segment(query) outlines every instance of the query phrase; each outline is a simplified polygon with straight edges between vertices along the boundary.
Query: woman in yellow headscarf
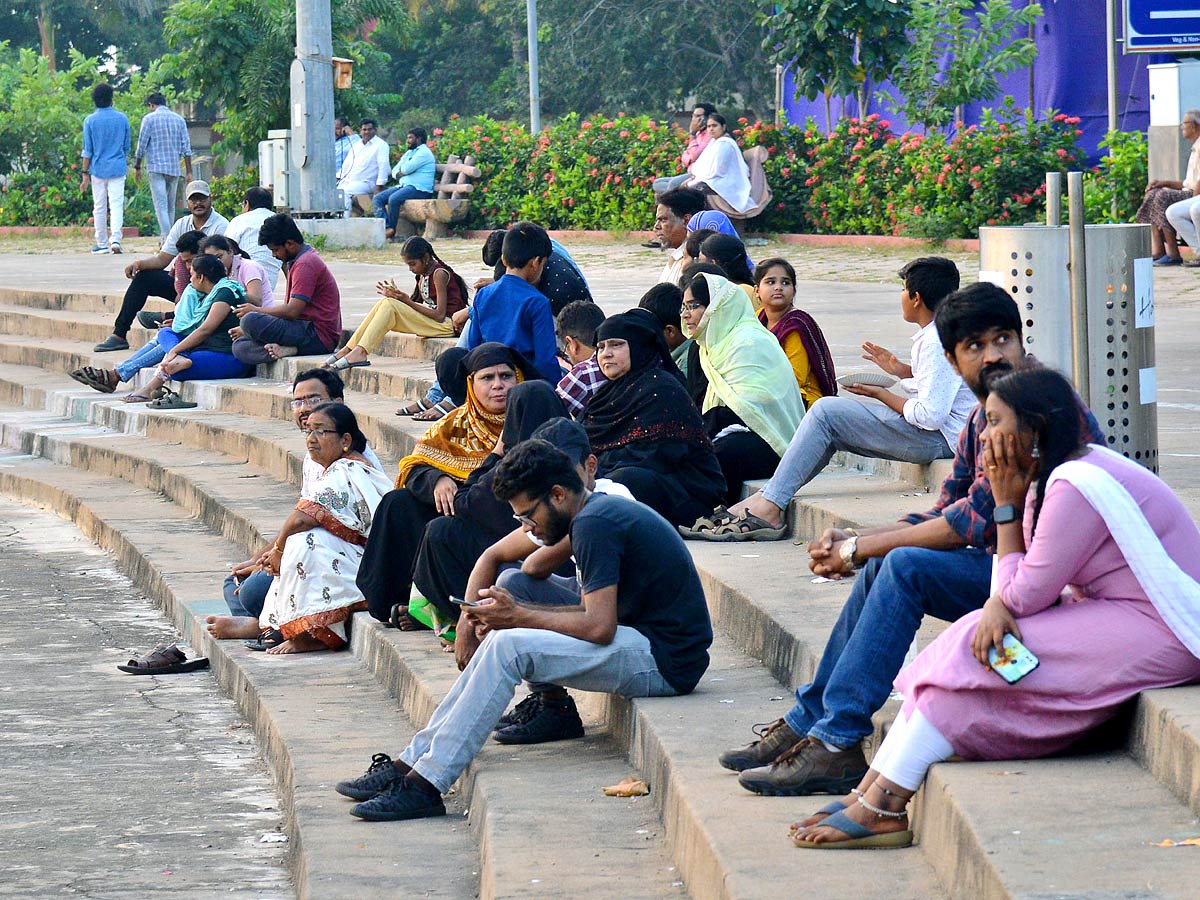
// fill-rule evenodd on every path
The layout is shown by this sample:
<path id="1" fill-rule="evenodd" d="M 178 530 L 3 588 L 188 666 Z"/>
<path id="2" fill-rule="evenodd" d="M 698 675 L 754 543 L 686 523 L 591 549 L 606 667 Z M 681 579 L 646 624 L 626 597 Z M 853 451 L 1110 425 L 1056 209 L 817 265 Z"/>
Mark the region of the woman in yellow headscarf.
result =
<path id="1" fill-rule="evenodd" d="M 684 331 L 696 341 L 696 372 L 689 361 L 689 392 L 699 407 L 727 483 L 726 504 L 738 502 L 744 481 L 771 476 L 805 413 L 802 398 L 788 358 L 773 335 L 761 325 L 744 290 L 706 266 L 691 276 L 685 287 L 682 312 Z M 712 518 L 702 518 L 684 534 L 697 537 L 712 537 Z"/>
<path id="2" fill-rule="evenodd" d="M 412 453 L 401 460 L 395 489 L 382 498 L 356 579 L 373 617 L 387 622 L 393 604 L 408 602 L 413 568 L 425 525 L 439 515 L 453 515 L 455 496 L 468 478 L 498 446 L 505 423 L 509 391 L 534 371 L 520 353 L 493 341 L 481 345 L 468 353 L 457 349 L 444 352 L 437 363 L 439 381 L 459 406 L 430 427 L 417 443 Z"/>

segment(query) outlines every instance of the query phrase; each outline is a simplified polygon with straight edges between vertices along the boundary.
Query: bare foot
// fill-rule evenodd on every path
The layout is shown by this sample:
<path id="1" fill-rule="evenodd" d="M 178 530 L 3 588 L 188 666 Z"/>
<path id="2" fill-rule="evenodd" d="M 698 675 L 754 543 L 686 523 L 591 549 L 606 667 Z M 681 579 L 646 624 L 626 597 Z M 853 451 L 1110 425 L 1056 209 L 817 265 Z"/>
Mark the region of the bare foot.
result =
<path id="1" fill-rule="evenodd" d="M 319 651 L 328 649 L 324 644 L 308 635 L 302 634 L 267 650 L 266 653 L 272 655 L 280 655 Z"/>
<path id="2" fill-rule="evenodd" d="M 395 613 L 394 620 L 398 629 L 402 631 L 409 632 L 423 630 L 428 630 L 425 625 L 411 616 L 406 605 L 400 605 Z"/>
<path id="3" fill-rule="evenodd" d="M 210 635 L 219 640 L 234 639 L 249 639 L 257 637 L 260 631 L 258 619 L 253 617 L 243 617 L 210 615 L 205 618 L 206 629 Z"/>
<path id="4" fill-rule="evenodd" d="M 277 360 L 298 354 L 298 348 L 293 346 L 283 345 L 276 343 L 269 343 L 264 345 L 264 349 L 272 358 Z"/>
<path id="5" fill-rule="evenodd" d="M 784 523 L 783 511 L 773 503 L 767 500 L 759 492 L 752 495 L 737 505 L 743 507 L 748 514 L 759 517 L 774 527 L 778 527 Z"/>

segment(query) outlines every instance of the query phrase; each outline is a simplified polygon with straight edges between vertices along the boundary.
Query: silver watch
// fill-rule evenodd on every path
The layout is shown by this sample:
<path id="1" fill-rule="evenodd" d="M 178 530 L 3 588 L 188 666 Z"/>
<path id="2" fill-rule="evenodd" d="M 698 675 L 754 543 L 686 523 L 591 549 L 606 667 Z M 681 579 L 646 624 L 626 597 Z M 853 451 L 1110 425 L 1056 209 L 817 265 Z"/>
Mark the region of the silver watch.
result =
<path id="1" fill-rule="evenodd" d="M 847 571 L 852 572 L 858 568 L 854 561 L 854 557 L 857 549 L 858 535 L 853 535 L 841 543 L 839 550 L 839 554 L 842 562 Z"/>

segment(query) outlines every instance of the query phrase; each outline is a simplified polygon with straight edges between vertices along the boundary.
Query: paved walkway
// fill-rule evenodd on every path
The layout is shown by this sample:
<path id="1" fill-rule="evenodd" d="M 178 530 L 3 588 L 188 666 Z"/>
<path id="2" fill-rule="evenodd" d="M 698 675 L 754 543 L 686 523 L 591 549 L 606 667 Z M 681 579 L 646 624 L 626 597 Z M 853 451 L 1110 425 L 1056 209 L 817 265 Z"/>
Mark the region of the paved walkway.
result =
<path id="1" fill-rule="evenodd" d="M 0 499 L 0 614 L 10 625 L 0 638 L 0 784 L 0 895 L 39 898 L 67 894 L 90 897 L 131 898 L 151 896 L 284 898 L 294 896 L 284 861 L 287 843 L 262 842 L 263 834 L 277 834 L 282 826 L 273 784 L 236 709 L 207 672 L 161 677 L 128 676 L 114 666 L 174 635 L 159 611 L 135 592 L 107 556 L 69 524 L 48 513 Z"/>

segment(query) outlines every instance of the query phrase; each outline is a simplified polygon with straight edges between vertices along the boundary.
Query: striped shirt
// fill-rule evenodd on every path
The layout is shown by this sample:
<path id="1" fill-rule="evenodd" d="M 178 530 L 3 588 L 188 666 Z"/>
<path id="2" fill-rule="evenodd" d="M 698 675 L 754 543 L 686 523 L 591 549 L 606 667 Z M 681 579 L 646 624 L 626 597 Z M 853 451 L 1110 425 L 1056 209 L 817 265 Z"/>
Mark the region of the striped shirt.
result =
<path id="1" fill-rule="evenodd" d="M 190 140 L 185 120 L 164 106 L 159 106 L 143 117 L 140 128 L 135 159 L 141 161 L 144 157 L 148 172 L 172 176 L 180 176 L 180 158 L 191 156 Z"/>

